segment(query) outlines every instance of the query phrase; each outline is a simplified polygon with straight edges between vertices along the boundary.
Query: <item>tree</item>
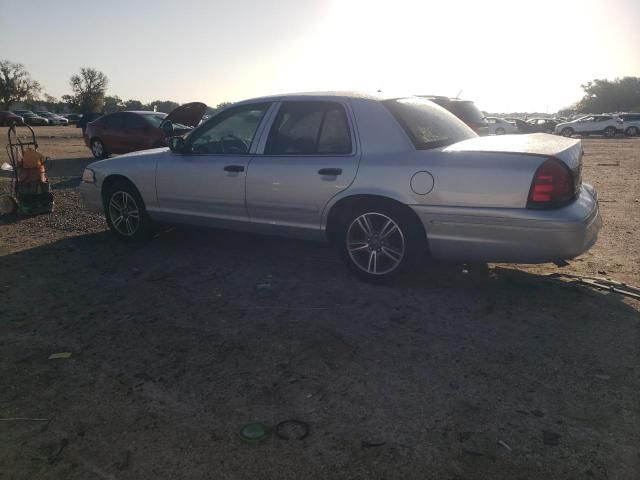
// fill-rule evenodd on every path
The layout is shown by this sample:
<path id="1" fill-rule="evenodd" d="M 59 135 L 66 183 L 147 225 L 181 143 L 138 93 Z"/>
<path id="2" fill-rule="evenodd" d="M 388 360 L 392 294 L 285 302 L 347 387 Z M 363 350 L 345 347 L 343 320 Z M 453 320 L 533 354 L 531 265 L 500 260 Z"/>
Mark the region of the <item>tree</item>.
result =
<path id="1" fill-rule="evenodd" d="M 124 110 L 125 106 L 124 102 L 117 96 L 106 96 L 104 99 L 104 109 L 105 113 L 111 113 Z"/>
<path id="2" fill-rule="evenodd" d="M 73 94 L 64 96 L 63 99 L 76 106 L 83 112 L 98 112 L 102 110 L 104 105 L 105 95 L 108 84 L 108 79 L 105 74 L 93 68 L 81 68 L 80 74 L 72 75 L 70 79 L 70 84 Z"/>
<path id="3" fill-rule="evenodd" d="M 131 99 L 124 102 L 125 109 L 128 110 L 143 110 L 144 106 L 141 101 Z"/>
<path id="4" fill-rule="evenodd" d="M 40 84 L 36 81 L 31 79 L 30 75 L 22 64 L 18 63 L 14 63 L 8 60 L 0 60 L 0 102 L 3 108 L 8 110 L 13 103 L 27 101 L 29 102 L 37 99 L 38 95 L 41 90 Z"/>
<path id="5" fill-rule="evenodd" d="M 640 77 L 625 77 L 621 78 L 617 78 L 611 81 L 606 79 L 596 79 L 581 86 L 585 93 L 584 97 L 572 107 L 574 110 L 585 113 L 598 113 L 624 111 L 631 111 L 640 106 Z"/>
<path id="6" fill-rule="evenodd" d="M 216 113 L 218 111 L 232 104 L 232 102 L 222 102 L 216 105 L 216 107 L 212 107 L 208 106 L 207 109 L 206 114 L 208 115 L 212 115 Z"/>
<path id="7" fill-rule="evenodd" d="M 44 95 L 44 99 L 40 99 L 37 103 L 38 107 L 44 110 L 51 111 L 58 110 L 61 104 L 61 102 L 55 97 L 45 93 Z"/>

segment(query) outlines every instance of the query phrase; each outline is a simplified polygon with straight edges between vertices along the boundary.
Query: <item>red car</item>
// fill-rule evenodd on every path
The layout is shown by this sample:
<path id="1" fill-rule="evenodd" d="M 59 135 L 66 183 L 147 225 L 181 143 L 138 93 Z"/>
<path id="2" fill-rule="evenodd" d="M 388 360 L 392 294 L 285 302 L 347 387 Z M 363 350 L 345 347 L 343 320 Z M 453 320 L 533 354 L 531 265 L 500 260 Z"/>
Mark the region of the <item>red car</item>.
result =
<path id="1" fill-rule="evenodd" d="M 18 125 L 23 125 L 23 119 L 21 116 L 17 115 L 10 111 L 0 111 L 0 126 L 9 126 L 13 123 L 16 123 Z"/>
<path id="2" fill-rule="evenodd" d="M 99 159 L 107 158 L 111 154 L 129 153 L 135 151 L 167 146 L 167 137 L 181 135 L 189 131 L 199 123 L 207 108 L 205 104 L 197 102 L 192 102 L 181 106 L 173 110 L 170 114 L 148 111 L 125 111 L 105 115 L 87 124 L 84 136 L 86 145 L 90 148 L 94 156 Z"/>

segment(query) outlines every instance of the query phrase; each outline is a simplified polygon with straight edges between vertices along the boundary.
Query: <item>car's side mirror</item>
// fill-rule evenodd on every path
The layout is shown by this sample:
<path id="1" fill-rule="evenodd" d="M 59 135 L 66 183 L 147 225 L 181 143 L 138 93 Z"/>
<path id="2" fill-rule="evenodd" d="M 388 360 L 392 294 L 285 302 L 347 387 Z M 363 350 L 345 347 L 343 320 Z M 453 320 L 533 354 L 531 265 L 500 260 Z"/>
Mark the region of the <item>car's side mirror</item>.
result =
<path id="1" fill-rule="evenodd" d="M 165 135 L 170 136 L 172 136 L 174 132 L 174 127 L 172 122 L 168 120 L 167 120 L 162 123 L 161 128 L 165 134 Z"/>
<path id="2" fill-rule="evenodd" d="M 180 136 L 173 136 L 168 139 L 168 145 L 171 151 L 177 152 L 180 153 L 184 153 L 186 148 L 184 138 Z"/>

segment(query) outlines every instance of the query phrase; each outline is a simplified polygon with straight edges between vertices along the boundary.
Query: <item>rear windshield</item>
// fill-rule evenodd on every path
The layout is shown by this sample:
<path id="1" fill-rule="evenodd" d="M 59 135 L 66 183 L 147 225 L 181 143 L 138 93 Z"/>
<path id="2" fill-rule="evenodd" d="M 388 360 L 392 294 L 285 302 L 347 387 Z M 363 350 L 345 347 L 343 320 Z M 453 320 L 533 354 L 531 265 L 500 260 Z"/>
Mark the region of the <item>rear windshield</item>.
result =
<path id="1" fill-rule="evenodd" d="M 443 108 L 427 100 L 415 97 L 402 99 L 388 100 L 382 102 L 404 129 L 417 149 L 426 149 L 442 147 L 477 136 L 475 132 L 456 117 Z"/>

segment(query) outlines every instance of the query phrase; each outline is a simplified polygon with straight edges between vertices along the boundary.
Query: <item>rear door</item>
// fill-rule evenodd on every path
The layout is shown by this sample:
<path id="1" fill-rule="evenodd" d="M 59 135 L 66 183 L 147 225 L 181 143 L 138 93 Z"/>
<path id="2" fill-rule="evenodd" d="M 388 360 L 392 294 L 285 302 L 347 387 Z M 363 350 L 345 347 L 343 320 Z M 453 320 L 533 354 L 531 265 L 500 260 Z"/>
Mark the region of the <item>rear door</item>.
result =
<path id="1" fill-rule="evenodd" d="M 152 127 L 139 115 L 129 112 L 125 112 L 123 118 L 122 143 L 123 151 L 130 152 L 150 148 L 152 139 L 151 134 Z"/>
<path id="2" fill-rule="evenodd" d="M 124 119 L 124 113 L 116 113 L 105 116 L 100 122 L 100 131 L 97 136 L 101 138 L 106 149 L 110 153 L 125 153 L 126 143 L 123 137 Z"/>
<path id="3" fill-rule="evenodd" d="M 359 157 L 352 116 L 346 102 L 314 101 L 286 101 L 281 103 L 266 137 L 249 166 L 246 193 L 248 210 L 251 221 L 269 230 L 297 229 L 301 235 L 311 234 L 320 228 L 323 209 L 332 197 L 349 186 L 355 178 Z"/>

